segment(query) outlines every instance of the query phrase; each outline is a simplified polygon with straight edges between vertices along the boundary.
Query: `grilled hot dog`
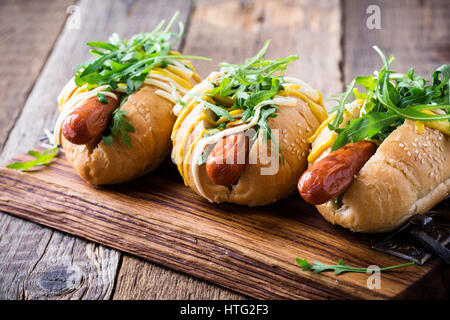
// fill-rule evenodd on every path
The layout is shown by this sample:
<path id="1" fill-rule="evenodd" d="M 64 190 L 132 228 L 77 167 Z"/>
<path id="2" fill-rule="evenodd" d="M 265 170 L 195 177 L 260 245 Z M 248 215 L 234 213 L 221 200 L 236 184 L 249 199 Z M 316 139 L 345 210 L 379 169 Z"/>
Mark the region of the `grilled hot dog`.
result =
<path id="1" fill-rule="evenodd" d="M 308 170 L 304 172 L 299 180 L 298 187 L 300 194 L 304 200 L 313 205 L 320 205 L 332 199 L 342 193 L 349 187 L 357 173 L 375 152 L 377 147 L 374 143 L 363 140 L 356 143 L 350 143 L 339 149 L 331 153 L 327 156 L 313 164 Z"/>
<path id="2" fill-rule="evenodd" d="M 118 106 L 118 101 L 110 97 L 106 97 L 109 102 L 105 104 L 99 101 L 98 97 L 93 97 L 85 101 L 84 105 L 80 106 L 67 116 L 62 125 L 62 133 L 68 141 L 74 144 L 86 144 L 95 140 L 100 137 L 101 133 L 105 130 L 111 121 L 113 112 Z"/>
<path id="3" fill-rule="evenodd" d="M 248 138 L 243 134 L 236 135 L 232 135 L 224 137 L 218 142 L 216 144 L 209 155 L 206 164 L 206 171 L 208 176 L 215 184 L 222 185 L 231 185 L 238 179 L 244 168 L 247 161 L 248 145 Z"/>

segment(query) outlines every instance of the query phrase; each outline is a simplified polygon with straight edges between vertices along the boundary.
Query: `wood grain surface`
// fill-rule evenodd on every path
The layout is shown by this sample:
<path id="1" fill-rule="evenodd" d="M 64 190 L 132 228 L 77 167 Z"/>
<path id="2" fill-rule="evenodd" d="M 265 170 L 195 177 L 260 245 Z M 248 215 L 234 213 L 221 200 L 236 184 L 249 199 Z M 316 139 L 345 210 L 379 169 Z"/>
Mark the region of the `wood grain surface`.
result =
<path id="1" fill-rule="evenodd" d="M 0 6 L 0 33 L 2 41 L 0 43 L 0 68 L 1 72 L 0 83 L 0 150 L 2 149 L 8 135 L 22 109 L 27 97 L 39 74 L 64 24 L 66 16 L 66 8 L 75 2 L 72 0 L 54 1 L 48 0 L 38 1 L 14 0 L 4 0 Z"/>
<path id="2" fill-rule="evenodd" d="M 196 61 L 195 67 L 204 78 L 212 71 L 217 69 L 217 64 L 223 61 L 234 63 L 241 63 L 248 57 L 253 56 L 267 39 L 272 40 L 267 55 L 271 57 L 282 57 L 299 52 L 301 59 L 289 67 L 289 74 L 305 79 L 310 74 L 316 75 L 310 82 L 317 86 L 320 90 L 330 93 L 339 91 L 341 87 L 339 64 L 341 58 L 339 49 L 341 32 L 339 25 L 340 17 L 339 1 L 298 1 L 272 1 L 241 2 L 235 1 L 198 1 L 192 11 L 187 34 L 184 41 L 183 52 L 187 54 L 200 55 L 212 58 L 213 62 Z M 133 268 L 136 260 L 124 255 L 119 275 L 119 282 L 114 298 L 124 299 L 132 297 L 129 282 L 134 283 L 134 278 L 146 272 L 138 268 Z M 202 297 L 207 298 L 225 297 L 233 299 L 242 298 L 244 296 L 228 294 L 217 294 L 220 290 L 211 291 L 202 289 Z M 140 290 L 139 297 L 151 299 L 159 295 L 151 288 L 139 284 L 147 290 Z M 333 52 L 327 57 L 326 62 L 312 58 L 321 52 Z M 193 298 L 199 297 L 195 292 L 188 295 L 182 295 L 183 290 L 177 290 L 174 298 L 186 297 Z M 147 270 L 154 270 L 154 265 L 144 263 L 139 266 Z M 316 37 L 326 40 L 318 46 L 314 46 Z M 330 80 L 325 84 L 320 81 L 320 77 L 330 76 Z M 233 20 L 232 29 L 228 22 Z M 326 68 L 320 65 L 323 63 L 328 64 Z M 289 20 L 285 19 L 286 15 L 291 16 Z M 172 276 L 170 272 L 162 275 Z M 277 11 L 277 15 L 270 14 Z"/>
<path id="3" fill-rule="evenodd" d="M 371 249 L 371 245 L 385 235 L 371 235 L 357 234 L 328 223 L 319 215 L 314 207 L 307 204 L 296 195 L 266 207 L 247 207 L 229 204 L 218 205 L 207 202 L 183 185 L 174 165 L 168 162 L 152 174 L 130 183 L 106 187 L 94 187 L 83 182 L 73 171 L 70 166 L 61 155 L 48 168 L 27 173 L 0 168 L 0 209 L 41 224 L 159 263 L 256 298 L 267 299 L 379 299 L 418 297 L 430 294 L 429 279 L 442 278 L 441 285 L 433 289 L 434 297 L 447 292 L 448 269 L 436 257 L 423 266 L 413 266 L 383 274 L 381 280 L 381 289 L 372 290 L 367 287 L 367 274 L 348 273 L 337 276 L 332 273 L 316 274 L 302 271 L 295 263 L 296 257 L 331 264 L 342 258 L 348 264 L 359 266 L 373 265 L 386 266 L 402 263 L 402 260 Z M 17 160 L 26 161 L 30 156 L 20 156 Z"/>
<path id="4" fill-rule="evenodd" d="M 430 79 L 431 71 L 443 64 L 450 62 L 450 38 L 449 34 L 450 26 L 450 8 L 448 0 L 399 0 L 395 1 L 383 0 L 351 0 L 344 1 L 345 23 L 344 52 L 344 77 L 346 83 L 350 82 L 355 76 L 371 74 L 374 70 L 379 70 L 382 65 L 381 57 L 371 48 L 376 44 L 388 55 L 393 54 L 396 60 L 392 66 L 394 71 L 406 73 L 410 67 L 414 67 L 416 73 Z M 381 29 L 368 30 L 366 26 L 366 20 L 369 15 L 365 13 L 369 5 L 376 5 L 380 8 L 381 16 Z"/>
<path id="5" fill-rule="evenodd" d="M 325 98 L 342 90 L 344 83 L 359 74 L 367 74 L 380 65 L 379 59 L 370 47 L 374 44 L 397 57 L 396 70 L 403 71 L 413 65 L 420 74 L 428 76 L 430 69 L 450 60 L 449 15 L 448 0 L 361 1 L 355 0 L 338 1 L 276 0 L 251 1 L 247 0 L 175 1 L 78 1 L 82 19 L 79 31 L 63 27 L 69 5 L 74 1 L 6 1 L 0 3 L 0 52 L 3 56 L 0 60 L 0 146 L 2 163 L 36 145 L 45 128 L 52 128 L 55 115 L 55 97 L 72 73 L 71 67 L 88 58 L 84 43 L 91 40 L 104 40 L 113 30 L 124 36 L 149 30 L 163 18 L 169 18 L 176 9 L 181 11 L 181 19 L 187 25 L 180 49 L 187 53 L 209 56 L 215 60 L 211 63 L 200 62 L 196 65 L 204 77 L 221 61 L 238 62 L 255 52 L 267 38 L 272 40 L 268 55 L 273 57 L 299 53 L 300 59 L 288 72 L 309 81 L 324 93 Z M 0 299 L 242 299 L 246 296 L 163 266 L 167 265 L 254 296 L 262 297 L 275 296 L 271 291 L 240 290 L 231 280 L 215 281 L 217 276 L 200 274 L 184 269 L 181 264 L 151 258 L 162 264 L 154 263 L 6 214 L 0 213 Z M 361 295 L 370 298 L 404 297 L 448 295 L 447 291 L 437 292 L 433 288 L 449 281 L 439 276 L 438 267 L 434 261 L 420 277 L 412 288 L 402 281 L 387 293 L 366 292 Z M 360 297 L 358 285 L 351 293 L 336 291 L 337 282 L 324 292 L 295 290 L 300 285 L 289 282 L 282 293 L 277 293 L 275 297 Z M 381 7 L 382 30 L 366 29 L 366 9 L 371 3 Z M 325 262 L 335 262 L 339 258 L 351 258 L 346 262 L 362 265 L 373 262 L 368 255 L 360 259 L 345 255 L 345 247 L 327 255 Z M 157 172 L 174 183 L 179 183 L 177 173 L 168 166 Z M 271 280 L 262 281 L 260 273 L 246 275 L 264 286 L 271 286 Z M 350 248 L 355 242 L 368 243 L 369 239 L 351 236 Z M 302 253 L 302 249 L 283 248 L 283 254 Z M 281 219 L 296 220 L 295 213 L 281 214 Z M 307 214 L 304 223 L 316 223 L 312 215 Z M 289 233 L 286 237 L 295 244 L 300 239 Z M 268 211 L 285 210 L 283 202 Z M 306 287 L 317 279 L 301 279 Z M 264 257 L 264 263 L 269 263 L 268 271 L 277 267 Z M 214 216 L 223 214 L 227 209 L 220 206 Z M 293 212 L 301 207 L 294 203 L 288 206 Z M 255 212 L 244 207 L 246 216 L 253 216 Z M 335 236 L 346 235 L 345 231 L 337 228 Z M 26 210 L 14 214 L 29 217 Z M 318 222 L 318 226 L 326 228 L 328 224 Z M 337 281 L 348 283 L 344 276 Z M 333 249 L 337 239 L 331 239 Z M 232 214 L 227 220 L 236 221 Z M 198 199 L 193 202 L 200 206 Z M 223 252 L 218 257 L 223 260 Z"/>
<path id="6" fill-rule="evenodd" d="M 102 255 L 98 254 L 97 246 L 86 242 L 22 220 L 9 215 L 0 214 L 0 223 L 2 230 L 0 258 L 0 298 L 5 299 L 37 298 L 58 299 L 80 298 L 87 299 L 111 299 L 121 260 L 121 253 L 101 246 Z M 130 36 L 138 32 L 151 30 L 164 18 L 168 19 L 174 14 L 175 8 L 166 6 L 163 0 L 155 2 L 139 1 L 128 2 L 124 1 L 97 1 L 93 4 L 89 1 L 82 1 L 78 4 L 82 19 L 79 29 L 64 28 L 57 42 L 29 96 L 21 114 L 9 136 L 0 158 L 3 162 L 18 153 L 32 148 L 43 134 L 44 128 L 51 128 L 56 118 L 55 107 L 56 97 L 64 84 L 72 75 L 73 66 L 88 59 L 89 55 L 84 43 L 94 39 L 104 40 L 113 32 L 118 32 L 125 37 Z M 161 282 L 153 283 L 153 290 L 157 291 L 172 287 L 168 281 L 174 278 L 182 283 L 193 282 L 192 278 L 179 273 L 173 274 L 166 268 L 155 266 L 165 278 L 161 277 Z M 41 275 L 54 276 L 53 282 L 60 283 L 61 290 L 53 290 L 45 285 L 36 285 L 39 281 L 27 281 Z M 181 0 L 172 3 L 181 12 L 179 20 L 186 22 L 191 10 L 191 2 Z M 69 281 L 70 272 L 62 273 L 63 268 L 67 270 L 79 270 L 83 275 L 83 287 Z M 188 298 L 190 293 L 182 297 L 176 288 L 165 290 L 168 298 Z M 66 6 L 59 10 L 60 16 L 65 17 Z M 228 298 L 238 298 L 231 291 Z M 151 283 L 149 279 L 142 278 L 142 282 Z M 223 290 L 223 296 L 227 297 L 228 290 Z M 36 251 L 37 244 L 41 250 Z M 70 240 L 61 241 L 65 237 Z"/>

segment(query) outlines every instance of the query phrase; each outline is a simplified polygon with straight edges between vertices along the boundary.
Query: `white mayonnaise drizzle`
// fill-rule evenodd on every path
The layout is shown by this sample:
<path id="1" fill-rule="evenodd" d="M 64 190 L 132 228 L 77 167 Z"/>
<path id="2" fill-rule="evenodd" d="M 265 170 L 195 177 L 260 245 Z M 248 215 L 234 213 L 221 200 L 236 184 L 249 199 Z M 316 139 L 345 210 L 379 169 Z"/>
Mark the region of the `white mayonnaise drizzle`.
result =
<path id="1" fill-rule="evenodd" d="M 76 109 L 81 106 L 89 99 L 100 93 L 112 98 L 118 101 L 118 96 L 115 92 L 126 93 L 126 84 L 119 84 L 115 91 L 110 91 L 110 85 L 99 86 L 86 92 L 76 86 L 74 76 L 64 87 L 58 96 L 57 100 L 60 112 L 54 128 L 51 144 L 56 145 L 61 145 L 61 135 L 62 125 L 67 116 Z M 154 92 L 161 97 L 175 104 L 176 98 L 181 99 L 180 92 L 184 92 L 189 88 L 185 88 L 169 77 L 157 74 L 149 73 L 143 84 L 151 85 L 159 89 Z M 195 75 L 193 71 L 176 59 L 170 61 L 170 66 L 180 72 L 185 80 L 188 81 Z M 165 69 L 168 73 L 176 75 L 168 70 Z M 174 87 L 178 90 L 173 90 Z"/>
<path id="2" fill-rule="evenodd" d="M 222 131 L 212 136 L 204 137 L 200 139 L 194 148 L 192 159 L 192 163 L 191 170 L 193 177 L 194 183 L 198 190 L 200 194 L 210 201 L 213 200 L 207 196 L 202 187 L 199 178 L 199 159 L 204 150 L 206 146 L 211 145 L 217 143 L 221 139 L 226 136 L 235 134 L 246 131 L 254 126 L 258 123 L 260 117 L 261 109 L 264 105 L 274 104 L 278 106 L 289 106 L 294 107 L 297 103 L 297 99 L 289 97 L 275 96 L 273 99 L 264 101 L 255 106 L 255 114 L 250 118 L 250 122 L 246 124 L 230 128 Z"/>
<path id="3" fill-rule="evenodd" d="M 199 176 L 199 160 L 206 147 L 216 143 L 223 137 L 243 132 L 258 124 L 261 112 L 261 108 L 266 105 L 273 104 L 280 106 L 287 106 L 294 107 L 298 103 L 296 98 L 277 95 L 270 100 L 264 101 L 255 106 L 255 114 L 251 117 L 247 123 L 224 130 L 214 135 L 200 138 L 194 147 L 191 160 L 191 171 L 194 183 L 199 193 L 211 202 L 212 200 L 205 192 L 201 184 Z M 214 88 L 213 82 L 224 75 L 219 72 L 213 72 L 202 82 L 190 90 L 181 100 L 183 104 L 177 103 L 173 108 L 174 114 L 178 116 L 183 109 L 183 105 L 187 105 L 193 99 L 192 95 L 197 95 L 208 92 Z M 320 101 L 320 94 L 305 82 L 295 78 L 289 77 L 284 77 L 285 83 L 282 85 L 287 88 L 293 85 L 297 85 L 295 90 L 297 90 L 316 102 Z M 194 108 L 204 108 L 204 104 L 200 103 Z M 236 118 L 241 118 L 243 114 L 234 116 Z"/>

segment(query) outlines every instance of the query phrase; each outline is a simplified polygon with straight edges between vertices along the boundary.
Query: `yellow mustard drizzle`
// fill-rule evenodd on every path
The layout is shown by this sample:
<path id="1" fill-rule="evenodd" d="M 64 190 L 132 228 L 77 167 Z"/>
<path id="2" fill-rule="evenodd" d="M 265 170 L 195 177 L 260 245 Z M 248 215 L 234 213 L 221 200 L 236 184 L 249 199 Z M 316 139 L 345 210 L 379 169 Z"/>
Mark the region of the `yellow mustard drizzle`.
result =
<path id="1" fill-rule="evenodd" d="M 198 74 L 190 61 L 184 61 L 190 68 L 193 72 L 193 76 L 192 74 L 193 79 L 197 82 L 201 82 L 201 79 L 199 75 Z"/>
<path id="2" fill-rule="evenodd" d="M 328 119 L 321 123 L 321 124 L 316 130 L 312 136 L 307 139 L 307 142 L 311 143 L 315 141 L 315 139 L 319 136 L 322 131 L 327 125 L 333 121 L 336 116 L 336 113 L 334 113 L 328 117 Z"/>
<path id="3" fill-rule="evenodd" d="M 61 100 L 59 104 L 59 111 L 61 111 L 62 107 L 64 104 L 65 103 L 70 99 L 79 88 L 80 87 L 76 87 L 72 89 L 67 96 L 64 96 Z"/>
<path id="4" fill-rule="evenodd" d="M 234 103 L 235 101 L 236 100 L 228 97 L 223 97 L 218 94 L 213 97 L 215 101 L 219 102 L 220 104 L 228 106 L 232 106 Z"/>
<path id="5" fill-rule="evenodd" d="M 186 178 L 188 177 L 189 162 L 188 162 L 196 145 L 204 136 L 208 129 L 204 129 L 192 143 L 183 159 L 184 149 L 189 136 L 200 121 L 206 121 L 212 128 L 228 121 L 224 116 L 216 120 L 211 119 L 205 111 L 197 119 L 188 129 L 185 133 L 181 141 L 181 146 L 177 155 L 173 155 L 177 157 L 177 166 L 186 186 L 187 184 Z M 310 98 L 295 89 L 301 88 L 299 84 L 293 84 L 288 88 L 279 91 L 278 94 L 284 96 L 288 96 L 290 95 L 298 97 L 307 103 L 313 113 L 322 123 L 328 116 L 325 108 L 323 105 L 322 96 L 320 92 L 316 90 L 318 97 L 317 101 L 314 101 Z M 202 96 L 203 99 L 213 104 L 217 103 L 230 106 L 227 110 L 233 117 L 242 114 L 244 110 L 240 109 L 232 109 L 235 100 L 228 97 L 223 97 L 219 95 L 213 97 L 207 96 Z M 193 98 L 190 103 L 185 107 L 182 110 L 178 116 L 173 128 L 172 135 L 172 139 L 175 146 L 175 134 L 187 116 L 198 103 L 193 103 Z M 240 118 L 227 123 L 227 127 L 237 124 L 242 122 Z M 207 93 L 211 92 L 211 89 L 204 92 L 202 93 Z"/>
<path id="6" fill-rule="evenodd" d="M 161 68 L 155 68 L 150 71 L 151 74 L 155 74 L 167 77 L 173 80 L 178 84 L 184 88 L 187 89 L 191 89 L 193 86 L 190 82 L 179 76 L 165 69 Z"/>
<path id="7" fill-rule="evenodd" d="M 202 116 L 201 116 L 194 121 L 189 128 L 186 133 L 183 137 L 178 154 L 177 165 L 179 172 L 183 177 L 182 168 L 184 151 L 184 147 L 190 134 L 191 134 L 195 127 L 198 123 L 206 118 L 206 113 L 203 113 Z"/>
<path id="8" fill-rule="evenodd" d="M 448 136 L 450 136 L 450 124 L 449 120 L 437 120 L 433 121 L 416 121 L 415 124 L 416 132 L 420 133 L 418 134 L 423 134 L 424 130 L 424 126 L 439 130 L 440 131 L 444 134 Z M 432 115 L 436 115 L 437 114 L 429 110 L 421 110 L 421 112 Z"/>
<path id="9" fill-rule="evenodd" d="M 280 90 L 277 94 L 284 96 L 295 96 L 306 102 L 313 113 L 320 122 L 322 122 L 327 119 L 328 114 L 327 113 L 326 109 L 321 102 L 320 100 L 319 103 L 314 101 L 308 97 L 297 90 L 293 90 L 290 88 L 285 88 L 284 90 Z"/>
<path id="10" fill-rule="evenodd" d="M 174 124 L 171 136 L 172 141 L 175 137 L 175 134 L 176 132 L 179 128 L 181 124 L 184 120 L 186 117 L 198 103 L 197 101 L 193 100 L 191 100 L 191 101 L 187 106 L 183 108 L 181 112 L 178 116 Z"/>
<path id="11" fill-rule="evenodd" d="M 420 121 L 415 121 L 415 130 L 418 134 L 422 135 L 423 134 L 425 130 L 425 126 L 424 122 Z"/>
<path id="12" fill-rule="evenodd" d="M 201 82 L 201 78 L 200 77 L 196 71 L 192 64 L 189 60 L 182 60 L 181 62 L 185 64 L 190 68 L 193 73 L 192 78 L 197 82 Z M 180 55 L 181 53 L 175 50 L 172 50 L 168 53 L 171 55 Z M 174 69 L 173 67 L 172 69 Z"/>
<path id="13" fill-rule="evenodd" d="M 61 99 L 59 106 L 59 111 L 62 111 L 63 107 L 66 102 L 70 100 L 70 98 L 77 95 L 87 91 L 86 89 L 87 85 L 85 85 L 81 87 L 75 87 L 69 95 L 63 99 Z"/>
<path id="14" fill-rule="evenodd" d="M 323 152 L 333 145 L 334 142 L 337 137 L 337 133 L 333 131 L 328 139 L 323 142 L 315 147 L 310 153 L 307 159 L 309 163 L 313 163 Z"/>
<path id="15" fill-rule="evenodd" d="M 215 127 L 225 122 L 229 121 L 227 118 L 223 117 L 222 117 L 215 121 L 209 117 L 207 117 L 206 120 L 210 125 Z M 243 110 L 241 109 L 235 109 L 237 110 L 230 111 L 229 114 L 234 117 L 243 113 Z M 232 122 L 237 122 L 235 121 L 234 121 Z"/>
<path id="16" fill-rule="evenodd" d="M 193 142 L 190 146 L 188 151 L 184 159 L 183 164 L 183 172 L 180 171 L 180 169 L 179 169 L 180 173 L 182 176 L 185 186 L 187 186 L 186 177 L 188 177 L 187 170 L 188 172 L 188 162 L 192 153 L 193 150 L 198 142 L 204 135 L 207 130 L 205 129 L 203 129 L 201 133 L 199 135 Z"/>

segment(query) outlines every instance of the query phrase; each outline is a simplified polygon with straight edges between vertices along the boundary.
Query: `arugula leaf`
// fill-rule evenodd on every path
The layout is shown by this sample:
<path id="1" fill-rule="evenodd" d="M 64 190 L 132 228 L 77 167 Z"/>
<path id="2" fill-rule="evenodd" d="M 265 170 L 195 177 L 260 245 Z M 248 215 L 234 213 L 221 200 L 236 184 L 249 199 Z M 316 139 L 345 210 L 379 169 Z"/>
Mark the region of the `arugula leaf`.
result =
<path id="1" fill-rule="evenodd" d="M 334 119 L 331 124 L 328 125 L 331 130 L 333 130 L 337 129 L 342 122 L 345 109 L 345 105 L 349 98 L 355 86 L 356 80 L 353 80 L 347 87 L 347 89 L 340 100 L 339 99 L 339 104 L 337 109 L 337 113 Z"/>
<path id="2" fill-rule="evenodd" d="M 345 272 L 367 273 L 368 268 L 364 268 L 356 267 L 345 264 L 341 258 L 336 265 L 329 265 L 316 261 L 312 262 L 315 264 L 308 263 L 307 259 L 301 259 L 297 258 L 296 260 L 298 265 L 302 268 L 303 271 L 311 271 L 317 274 L 326 271 L 333 271 L 337 275 L 341 274 Z M 410 262 L 408 263 L 402 264 L 386 267 L 380 268 L 380 271 L 385 271 L 404 267 L 414 265 L 414 262 Z"/>
<path id="3" fill-rule="evenodd" d="M 119 108 L 113 112 L 113 116 L 112 125 L 109 130 L 109 131 L 106 135 L 102 135 L 103 140 L 106 146 L 110 146 L 113 142 L 113 137 L 117 136 L 120 131 L 123 144 L 124 143 L 127 147 L 132 147 L 130 138 L 127 132 L 135 132 L 135 129 L 124 117 L 128 112 Z"/>
<path id="4" fill-rule="evenodd" d="M 390 67 L 394 60 L 392 56 L 388 59 L 378 47 L 374 46 L 383 61 L 383 67 L 373 75 L 356 77 L 349 85 L 339 101 L 336 118 L 328 127 L 338 133 L 337 138 L 331 149 L 336 150 L 348 143 L 373 138 L 382 141 L 393 131 L 407 119 L 418 121 L 450 120 L 450 64 L 443 65 L 433 71 L 431 84 L 421 76 L 415 74 L 414 69 L 410 68 L 407 74 L 401 74 L 391 71 Z M 352 90 L 356 98 L 365 100 L 361 118 L 352 120 L 342 128 L 338 128 L 343 120 L 344 107 Z M 430 114 L 420 111 L 425 110 L 438 110 L 446 110 L 445 114 Z M 356 87 L 353 91 L 354 84 L 363 86 L 366 92 L 360 92 Z"/>
<path id="5" fill-rule="evenodd" d="M 335 131 L 339 133 L 332 147 L 333 151 L 338 149 L 347 144 L 353 142 L 357 142 L 367 138 L 370 139 L 379 133 L 382 129 L 391 125 L 395 123 L 399 118 L 399 116 L 395 114 L 391 114 L 380 112 L 373 112 L 358 118 L 354 119 L 343 129 L 336 129 Z"/>
<path id="6" fill-rule="evenodd" d="M 220 64 L 223 75 L 214 85 L 213 90 L 208 94 L 213 98 L 218 95 L 221 97 L 227 97 L 234 102 L 232 109 L 239 109 L 243 110 L 241 121 L 245 123 L 256 114 L 256 107 L 258 106 L 262 108 L 257 121 L 256 131 L 260 129 L 264 134 L 264 142 L 268 139 L 272 140 L 280 149 L 278 142 L 273 140 L 270 127 L 267 123 L 268 118 L 276 116 L 276 112 L 280 109 L 273 105 L 261 106 L 264 101 L 271 100 L 279 91 L 283 89 L 282 85 L 284 81 L 283 75 L 288 65 L 299 58 L 295 55 L 279 59 L 273 60 L 264 57 L 270 41 L 266 41 L 263 46 L 255 56 L 247 59 L 244 64 L 236 64 L 222 63 Z M 206 102 L 201 101 L 207 108 L 211 110 L 219 117 L 224 117 L 229 121 L 233 121 L 233 117 L 228 112 L 229 105 L 220 105 L 216 100 L 216 105 Z M 284 157 L 281 152 L 281 158 L 284 164 Z"/>
<path id="7" fill-rule="evenodd" d="M 58 152 L 58 147 L 54 147 L 54 148 L 47 149 L 40 153 L 36 151 L 32 150 L 28 151 L 28 154 L 36 158 L 36 159 L 31 161 L 25 162 L 15 162 L 11 164 L 8 165 L 7 168 L 12 169 L 24 171 L 26 171 L 36 166 L 40 166 L 48 164 L 57 154 Z"/>
<path id="8" fill-rule="evenodd" d="M 108 101 L 105 95 L 105 94 L 98 92 L 100 93 L 97 93 L 98 100 L 102 103 L 105 104 L 109 103 L 108 102 Z"/>
<path id="9" fill-rule="evenodd" d="M 110 36 L 107 42 L 96 41 L 88 42 L 87 45 L 93 49 L 89 50 L 95 59 L 77 66 L 74 81 L 80 87 L 86 84 L 88 90 L 100 85 L 109 85 L 113 91 L 118 88 L 120 84 L 126 84 L 126 94 L 122 95 L 120 106 L 126 101 L 127 97 L 141 87 L 151 70 L 156 67 L 165 68 L 169 65 L 174 63 L 173 60 L 194 59 L 211 61 L 208 58 L 176 54 L 171 53 L 172 48 L 180 39 L 184 31 L 183 23 L 178 23 L 179 31 L 175 32 L 170 31 L 179 14 L 178 10 L 166 26 L 164 20 L 152 31 L 148 33 L 139 33 L 127 40 L 122 39 L 118 34 L 114 33 Z M 115 111 L 112 124 L 102 135 L 105 145 L 110 145 L 113 141 L 113 137 L 120 132 L 125 145 L 131 146 L 131 141 L 127 132 L 134 132 L 134 127 L 123 118 L 124 111 Z M 108 103 L 104 94 L 96 95 L 101 103 Z"/>
<path id="10" fill-rule="evenodd" d="M 278 92 L 278 88 L 275 90 L 261 90 L 261 91 L 250 94 L 247 99 L 246 98 L 244 104 L 246 107 L 250 107 L 255 106 L 264 101 L 270 99 Z"/>
<path id="11" fill-rule="evenodd" d="M 355 81 L 356 83 L 365 87 L 367 91 L 371 91 L 375 90 L 377 83 L 375 79 L 374 79 L 372 75 L 368 76 L 359 76 L 355 78 Z"/>

